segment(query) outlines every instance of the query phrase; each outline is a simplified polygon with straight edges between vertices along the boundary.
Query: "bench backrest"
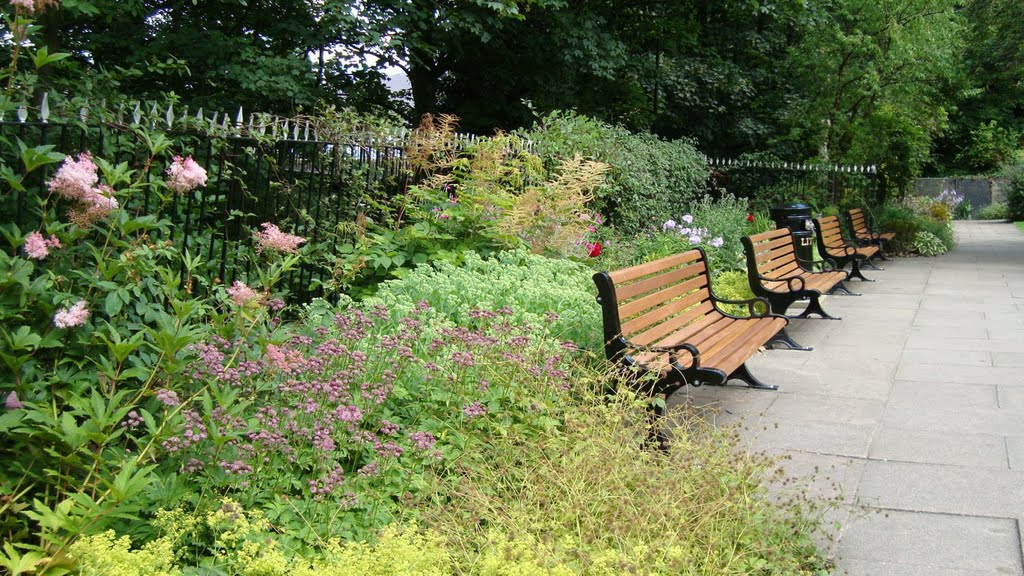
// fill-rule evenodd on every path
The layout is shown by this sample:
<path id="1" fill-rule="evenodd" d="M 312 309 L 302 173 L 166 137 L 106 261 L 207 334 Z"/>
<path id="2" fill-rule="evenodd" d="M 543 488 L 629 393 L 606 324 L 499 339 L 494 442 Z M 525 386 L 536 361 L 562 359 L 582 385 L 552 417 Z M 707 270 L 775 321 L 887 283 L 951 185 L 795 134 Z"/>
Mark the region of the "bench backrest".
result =
<path id="1" fill-rule="evenodd" d="M 838 248 L 848 244 L 843 237 L 839 219 L 835 215 L 816 219 L 817 226 L 818 226 L 821 243 L 827 248 Z"/>
<path id="2" fill-rule="evenodd" d="M 870 229 L 867 223 L 866 217 L 862 209 L 858 208 L 852 208 L 847 211 L 851 227 L 855 234 L 868 233 Z"/>
<path id="3" fill-rule="evenodd" d="M 707 260 L 703 250 L 697 249 L 647 263 L 611 272 L 599 272 L 593 276 L 599 292 L 598 301 L 602 304 L 606 355 L 610 359 L 617 358 L 625 349 L 622 337 L 641 345 L 653 345 L 669 335 L 690 327 L 696 329 L 723 317 L 714 307 L 710 293 Z"/>
<path id="4" fill-rule="evenodd" d="M 748 275 L 752 284 L 757 281 L 757 275 L 770 278 L 777 278 L 795 275 L 805 270 L 797 263 L 792 234 L 788 228 L 783 228 L 741 238 L 747 259 L 748 269 Z"/>

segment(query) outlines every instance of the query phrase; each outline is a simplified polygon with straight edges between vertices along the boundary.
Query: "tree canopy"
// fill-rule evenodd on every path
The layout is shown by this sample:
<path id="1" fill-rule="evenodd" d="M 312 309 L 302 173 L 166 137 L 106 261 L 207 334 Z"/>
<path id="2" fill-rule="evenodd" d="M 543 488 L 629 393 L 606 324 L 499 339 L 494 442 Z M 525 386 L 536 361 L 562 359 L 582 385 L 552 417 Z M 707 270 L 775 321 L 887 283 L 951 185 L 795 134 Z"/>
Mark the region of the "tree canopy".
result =
<path id="1" fill-rule="evenodd" d="M 497 0 L 63 0 L 60 8 L 40 12 L 41 38 L 51 53 L 62 50 L 73 54 L 40 81 L 57 92 L 82 96 L 154 98 L 171 93 L 194 106 L 290 113 L 323 105 L 401 112 L 412 122 L 428 111 L 460 115 L 464 129 L 481 132 L 531 125 L 539 113 L 568 108 L 616 125 L 669 138 L 690 137 L 710 155 L 770 154 L 784 159 L 868 163 L 883 166 L 887 186 L 900 188 L 923 171 L 987 172 L 1019 150 L 1024 126 L 1024 4 L 1013 0 L 730 0 L 719 1 Z M 385 87 L 385 70 L 401 69 L 410 80 L 411 94 L 396 94 Z"/>

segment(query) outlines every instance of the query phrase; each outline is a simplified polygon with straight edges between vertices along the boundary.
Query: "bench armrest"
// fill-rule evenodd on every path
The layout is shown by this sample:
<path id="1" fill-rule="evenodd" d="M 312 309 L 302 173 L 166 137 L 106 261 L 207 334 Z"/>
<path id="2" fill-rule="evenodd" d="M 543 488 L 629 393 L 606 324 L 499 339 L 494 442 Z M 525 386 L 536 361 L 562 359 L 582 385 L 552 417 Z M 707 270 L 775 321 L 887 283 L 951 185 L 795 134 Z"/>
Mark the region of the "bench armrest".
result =
<path id="1" fill-rule="evenodd" d="M 795 257 L 799 265 L 804 266 L 809 270 L 813 271 L 813 266 L 819 264 L 823 266 L 821 271 L 825 272 L 836 271 L 836 266 L 835 261 L 829 258 L 818 260 L 805 260 L 798 257 Z"/>
<path id="2" fill-rule="evenodd" d="M 787 289 L 792 292 L 801 291 L 805 289 L 806 283 L 802 277 L 798 276 L 793 276 L 773 278 L 758 274 L 757 277 L 760 281 L 775 282 L 780 282 L 785 281 L 787 285 Z M 798 282 L 799 287 L 794 286 Z"/>
<path id="3" fill-rule="evenodd" d="M 678 365 L 678 352 L 683 349 L 690 354 L 692 358 L 692 365 L 688 368 L 696 368 L 700 366 L 700 353 L 694 345 L 689 343 L 684 343 L 671 346 L 654 346 L 637 344 L 621 336 L 620 339 L 624 345 L 633 350 L 645 352 L 668 353 L 670 362 L 674 366 Z"/>
<path id="4" fill-rule="evenodd" d="M 856 254 L 856 248 L 850 246 L 844 243 L 843 244 L 839 244 L 825 245 L 830 250 L 843 250 L 843 256 L 851 256 Z"/>
<path id="5" fill-rule="evenodd" d="M 746 305 L 751 318 L 765 318 L 779 316 L 772 313 L 769 301 L 763 297 L 755 297 L 750 299 L 736 300 L 725 299 L 714 297 L 713 299 L 716 309 L 718 308 L 717 304 L 721 303 L 733 305 Z M 755 307 L 758 304 L 764 304 L 764 312 L 758 312 Z M 720 312 L 727 316 L 734 317 L 724 312 L 719 309 Z"/>

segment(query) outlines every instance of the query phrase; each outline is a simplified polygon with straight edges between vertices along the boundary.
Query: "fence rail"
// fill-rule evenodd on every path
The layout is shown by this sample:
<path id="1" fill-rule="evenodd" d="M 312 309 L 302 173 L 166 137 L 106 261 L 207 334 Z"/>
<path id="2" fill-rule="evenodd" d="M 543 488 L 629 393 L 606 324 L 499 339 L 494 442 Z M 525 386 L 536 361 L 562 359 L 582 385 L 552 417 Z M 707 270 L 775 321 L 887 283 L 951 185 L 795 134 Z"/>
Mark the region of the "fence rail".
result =
<path id="1" fill-rule="evenodd" d="M 11 143 L 19 141 L 30 147 L 46 145 L 63 154 L 86 152 L 115 164 L 123 162 L 141 171 L 135 177 L 150 180 L 160 180 L 172 154 L 190 155 L 209 172 L 207 186 L 163 202 L 149 185 L 140 197 L 120 198 L 125 209 L 137 214 L 150 214 L 170 220 L 170 240 L 206 263 L 205 272 L 228 284 L 237 279 L 247 281 L 253 272 L 250 258 L 241 258 L 251 247 L 251 233 L 263 222 L 279 223 L 315 242 L 325 233 L 355 219 L 364 198 L 394 194 L 404 186 L 405 164 L 399 144 L 355 139 L 342 143 L 306 139 L 306 126 L 299 131 L 283 122 L 277 138 L 227 131 L 216 133 L 183 123 L 166 134 L 176 143 L 166 155 L 147 165 L 145 147 L 138 130 L 140 123 L 23 121 L 0 123 L 0 138 Z M 49 197 L 47 182 L 53 173 L 53 166 L 29 174 L 23 193 L 13 190 L 0 198 L 0 217 L 26 231 L 41 226 L 39 200 Z M 286 279 L 287 285 L 300 300 L 312 296 L 307 292 L 316 272 L 305 267 Z M 1 154 L 6 165 L 17 168 L 16 146 L 3 146 Z"/>

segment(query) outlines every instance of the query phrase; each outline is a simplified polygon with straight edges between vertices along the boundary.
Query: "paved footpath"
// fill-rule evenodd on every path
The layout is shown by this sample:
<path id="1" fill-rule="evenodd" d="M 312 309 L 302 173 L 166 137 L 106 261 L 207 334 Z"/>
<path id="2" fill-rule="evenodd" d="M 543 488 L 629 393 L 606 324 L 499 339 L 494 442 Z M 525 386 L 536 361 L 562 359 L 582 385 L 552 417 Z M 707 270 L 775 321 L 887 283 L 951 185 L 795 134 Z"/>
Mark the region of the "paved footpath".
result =
<path id="1" fill-rule="evenodd" d="M 837 561 L 836 573 L 857 576 L 1024 576 L 1022 537 L 1024 518 L 1024 234 L 1007 222 L 956 222 L 958 245 L 952 252 L 935 258 L 901 258 L 882 264 L 884 271 L 864 271 L 875 283 L 849 282 L 862 297 L 830 296 L 822 301 L 825 309 L 843 320 L 793 320 L 790 333 L 800 344 L 815 346 L 812 352 L 771 350 L 749 361 L 752 372 L 766 382 L 781 385 L 776 393 L 738 387 L 693 389 L 676 394 L 694 405 L 714 407 L 717 422 L 741 422 L 741 437 L 749 449 L 790 457 L 782 466 L 812 495 L 840 498 L 840 506 L 828 513 L 824 547 Z"/>

